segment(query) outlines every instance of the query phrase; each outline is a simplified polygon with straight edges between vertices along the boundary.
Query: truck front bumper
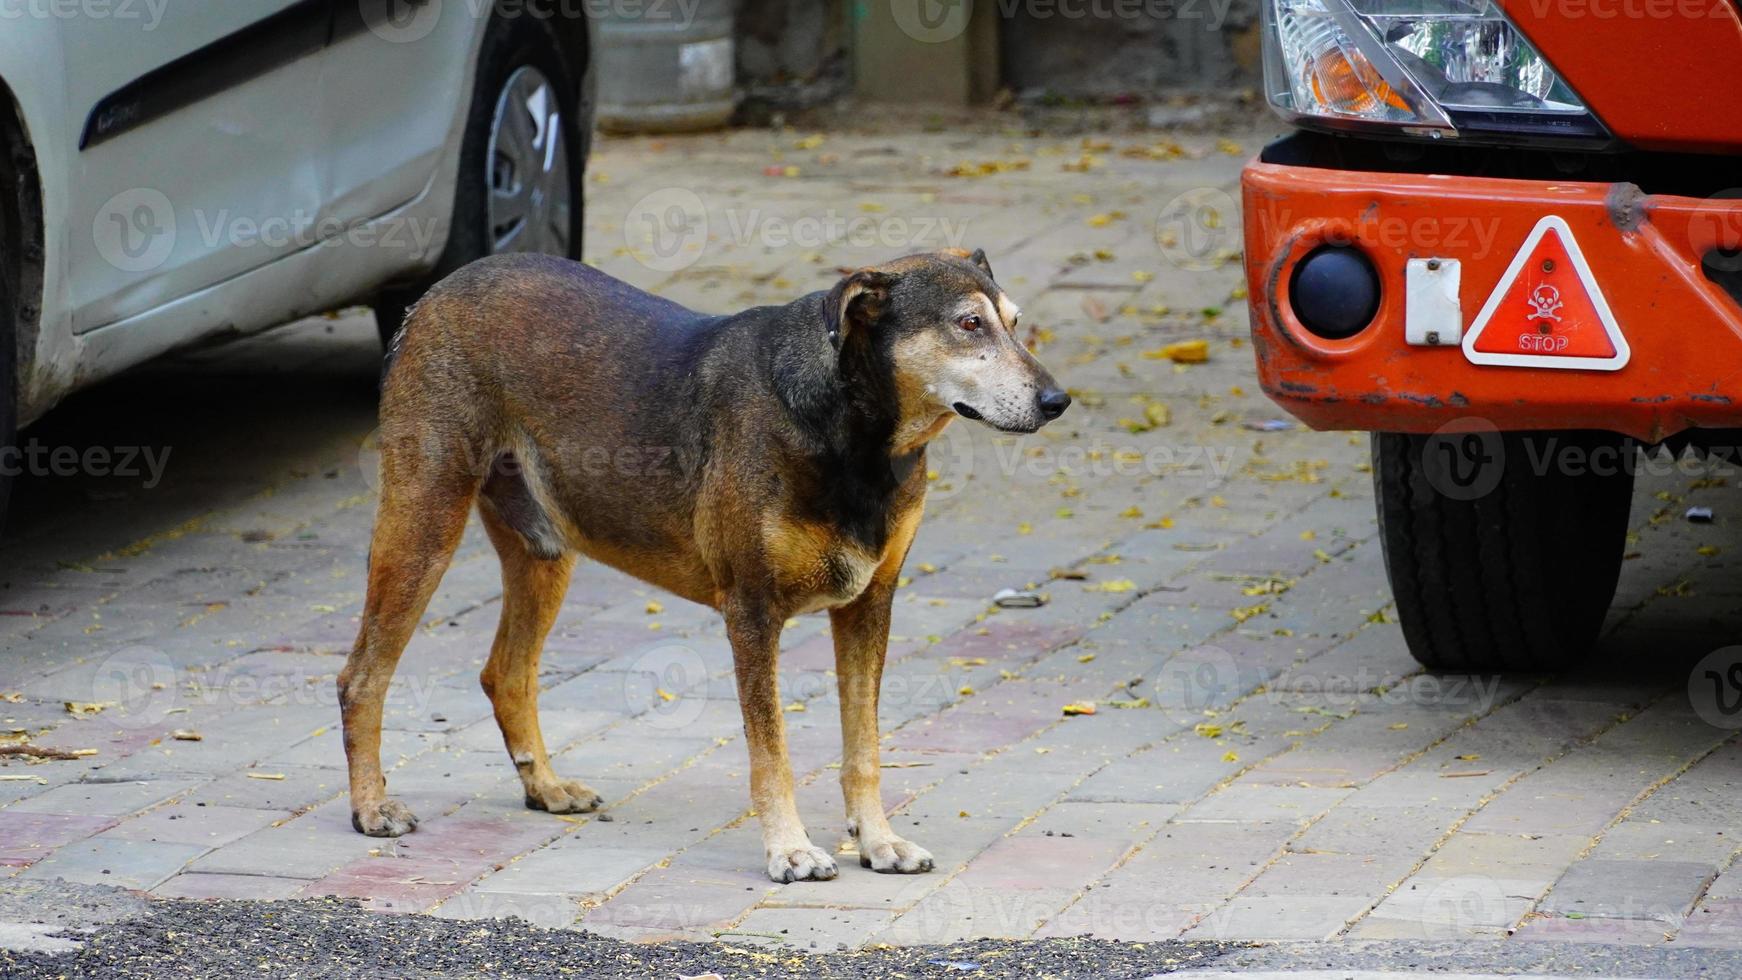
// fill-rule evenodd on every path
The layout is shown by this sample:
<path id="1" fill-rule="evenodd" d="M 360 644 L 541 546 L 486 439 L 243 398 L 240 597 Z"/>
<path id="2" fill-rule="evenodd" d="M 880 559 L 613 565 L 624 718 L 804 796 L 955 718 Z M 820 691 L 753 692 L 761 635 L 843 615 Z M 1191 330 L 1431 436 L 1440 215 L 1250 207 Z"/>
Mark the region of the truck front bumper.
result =
<path id="1" fill-rule="evenodd" d="M 1718 281 L 1742 282 L 1742 199 L 1646 195 L 1633 185 L 1349 171 L 1253 162 L 1242 175 L 1245 255 L 1254 345 L 1263 388 L 1278 404 L 1314 428 L 1421 432 L 1474 423 L 1507 430 L 1600 428 L 1654 443 L 1689 428 L 1742 428 L 1742 307 Z M 1551 214 L 1566 222 L 1630 350 L 1623 366 L 1608 370 L 1479 364 L 1458 343 L 1412 344 L 1406 336 L 1406 268 L 1414 258 L 1439 268 L 1454 259 L 1459 272 L 1457 312 L 1446 314 L 1467 332 L 1536 226 Z M 1290 295 L 1300 260 L 1325 245 L 1354 247 L 1370 261 L 1378 286 L 1377 306 L 1369 323 L 1352 335 L 1332 340 L 1303 326 Z"/>

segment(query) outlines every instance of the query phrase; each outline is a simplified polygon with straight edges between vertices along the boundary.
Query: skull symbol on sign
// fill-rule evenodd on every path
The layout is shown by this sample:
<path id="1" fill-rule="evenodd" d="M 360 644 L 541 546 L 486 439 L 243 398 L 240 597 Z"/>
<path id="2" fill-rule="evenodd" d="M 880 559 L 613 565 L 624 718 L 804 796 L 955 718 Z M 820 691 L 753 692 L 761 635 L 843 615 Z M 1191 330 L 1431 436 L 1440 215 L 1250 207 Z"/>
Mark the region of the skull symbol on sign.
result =
<path id="1" fill-rule="evenodd" d="M 1558 322 L 1562 319 L 1557 312 L 1563 305 L 1557 287 L 1544 284 L 1535 288 L 1526 300 L 1533 310 L 1527 316 L 1527 320 L 1553 320 Z"/>

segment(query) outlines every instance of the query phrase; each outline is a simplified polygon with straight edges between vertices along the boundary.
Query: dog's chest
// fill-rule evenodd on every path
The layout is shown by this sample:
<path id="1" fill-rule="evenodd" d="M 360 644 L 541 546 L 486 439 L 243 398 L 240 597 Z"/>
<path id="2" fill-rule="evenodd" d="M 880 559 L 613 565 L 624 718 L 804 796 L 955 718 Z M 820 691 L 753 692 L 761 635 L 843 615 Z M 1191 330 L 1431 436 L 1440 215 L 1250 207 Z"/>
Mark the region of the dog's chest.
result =
<path id="1" fill-rule="evenodd" d="M 803 612 L 839 605 L 858 597 L 869 586 L 884 557 L 847 535 L 825 525 L 782 519 L 765 528 L 764 543 L 780 591 Z"/>

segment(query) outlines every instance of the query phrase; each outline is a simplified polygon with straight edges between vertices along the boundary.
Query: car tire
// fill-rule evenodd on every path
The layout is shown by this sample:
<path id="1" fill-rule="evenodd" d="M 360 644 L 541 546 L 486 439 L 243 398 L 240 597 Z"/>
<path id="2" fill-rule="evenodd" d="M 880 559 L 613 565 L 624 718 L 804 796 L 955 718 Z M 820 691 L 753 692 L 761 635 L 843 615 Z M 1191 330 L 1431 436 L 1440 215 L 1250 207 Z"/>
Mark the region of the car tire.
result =
<path id="1" fill-rule="evenodd" d="M 1420 435 L 1376 433 L 1371 444 L 1381 547 L 1404 638 L 1414 658 L 1428 668 L 1461 671 L 1549 670 L 1570 664 L 1594 646 L 1612 600 L 1624 554 L 1633 482 L 1632 443 L 1621 436 L 1597 432 L 1481 433 Z"/>
<path id="2" fill-rule="evenodd" d="M 580 112 L 580 80 L 586 65 L 576 62 L 587 54 L 565 50 L 546 17 L 516 16 L 493 18 L 483 40 L 457 168 L 453 212 L 444 249 L 431 272 L 414 283 L 385 288 L 372 303 L 384 348 L 389 350 L 411 306 L 433 284 L 471 261 L 502 251 L 538 251 L 579 259 L 581 246 L 585 159 L 590 135 L 582 129 L 588 118 Z M 544 235 L 527 247 L 498 247 L 498 229 L 491 225 L 492 182 L 506 173 L 499 160 L 493 160 L 493 137 L 498 131 L 498 105 L 506 107 L 512 86 L 543 81 L 554 100 L 561 128 L 559 141 L 566 179 L 557 182 L 567 194 L 566 220 L 547 223 L 562 226 L 560 243 Z"/>
<path id="3" fill-rule="evenodd" d="M 21 464 L 16 456 L 19 390 L 16 366 L 18 337 L 17 324 L 19 309 L 15 293 L 18 238 L 13 215 L 7 208 L 9 202 L 0 198 L 0 542 L 4 542 L 4 531 L 11 487 Z M 9 173 L 0 172 L 0 193 L 16 186 Z"/>
<path id="4" fill-rule="evenodd" d="M 4 531 L 11 487 L 19 466 L 16 458 L 18 389 L 15 365 L 16 355 L 16 304 L 4 275 L 0 273 L 0 542 L 4 542 Z M 0 269 L 12 258 L 6 254 L 7 243 L 0 240 Z"/>

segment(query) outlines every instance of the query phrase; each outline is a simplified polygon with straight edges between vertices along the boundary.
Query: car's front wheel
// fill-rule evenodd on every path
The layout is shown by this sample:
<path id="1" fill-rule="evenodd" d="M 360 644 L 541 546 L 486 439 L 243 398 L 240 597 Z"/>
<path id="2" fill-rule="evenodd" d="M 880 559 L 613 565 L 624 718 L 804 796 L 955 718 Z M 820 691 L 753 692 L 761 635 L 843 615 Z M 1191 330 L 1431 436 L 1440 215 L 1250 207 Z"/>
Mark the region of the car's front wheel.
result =
<path id="1" fill-rule="evenodd" d="M 1402 630 L 1413 657 L 1429 668 L 1457 670 L 1547 670 L 1568 664 L 1594 645 L 1614 594 L 1624 553 L 1633 480 L 1632 443 L 1619 435 L 1597 432 L 1503 433 L 1491 430 L 1429 435 L 1375 433 L 1372 452 L 1381 544 Z"/>
<path id="2" fill-rule="evenodd" d="M 579 101 L 584 52 L 567 50 L 545 18 L 521 16 L 495 19 L 486 30 L 461 147 L 451 225 L 444 250 L 431 274 L 417 283 L 385 290 L 373 305 L 384 345 L 390 345 L 411 305 L 431 284 L 473 260 L 501 252 L 538 252 L 579 259 L 581 246 L 584 166 L 587 140 Z"/>

